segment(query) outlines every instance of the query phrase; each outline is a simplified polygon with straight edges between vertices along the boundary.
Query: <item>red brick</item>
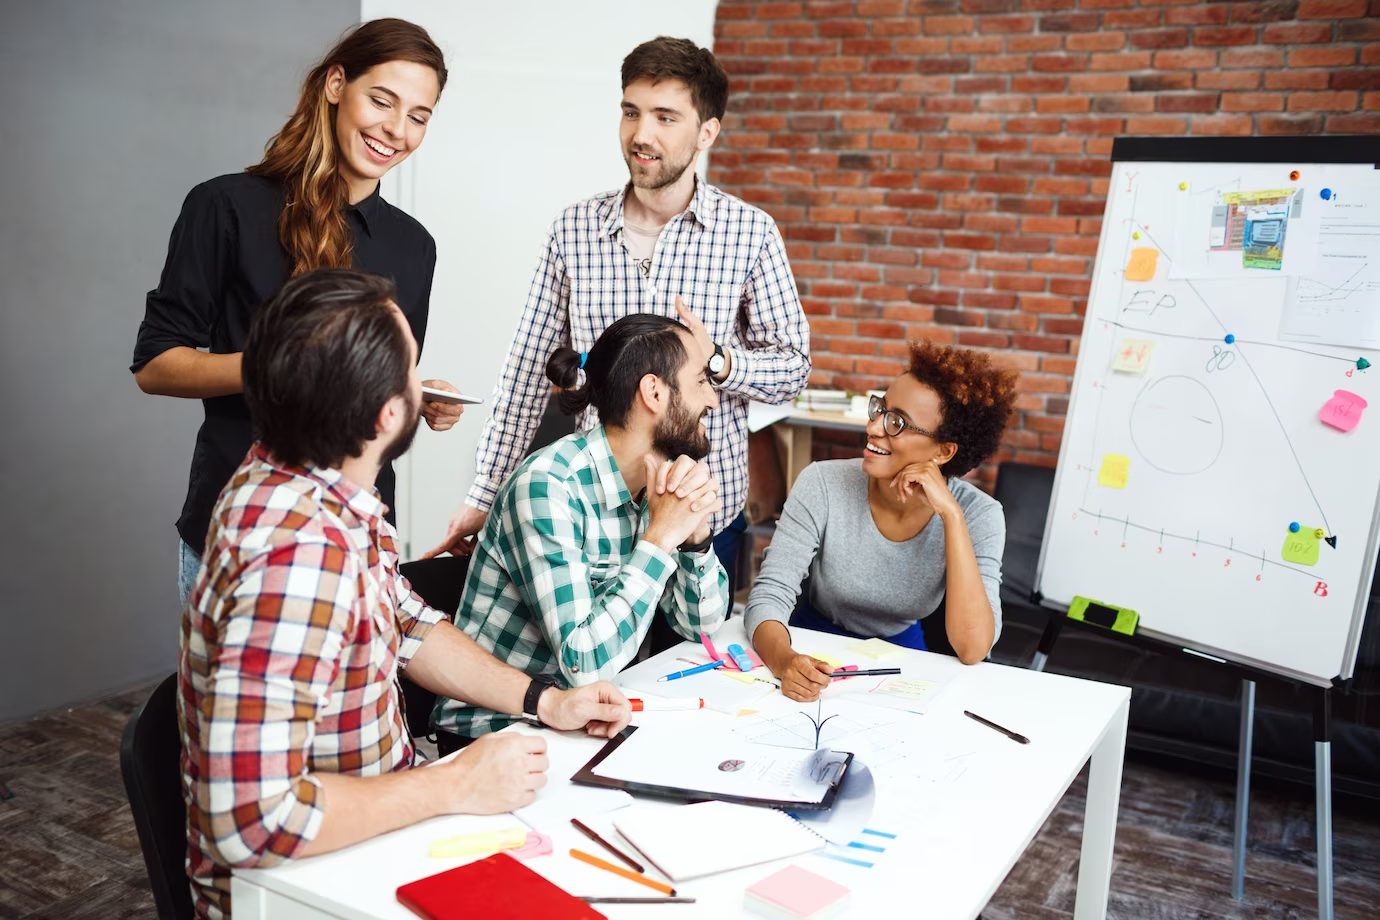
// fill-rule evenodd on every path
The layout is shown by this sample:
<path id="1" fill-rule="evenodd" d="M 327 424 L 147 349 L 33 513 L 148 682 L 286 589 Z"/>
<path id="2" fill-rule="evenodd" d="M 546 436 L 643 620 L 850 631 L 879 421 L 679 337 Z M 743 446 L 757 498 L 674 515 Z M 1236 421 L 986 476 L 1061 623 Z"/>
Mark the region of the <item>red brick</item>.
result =
<path id="1" fill-rule="evenodd" d="M 934 321 L 945 325 L 966 326 L 970 327 L 984 325 L 985 319 L 982 313 L 944 306 L 939 306 L 934 311 Z"/>
<path id="2" fill-rule="evenodd" d="M 1036 111 L 1042 113 L 1050 113 L 1079 114 L 1088 112 L 1090 108 L 1090 96 L 1054 96 L 1036 98 L 1035 103 Z"/>
<path id="3" fill-rule="evenodd" d="M 1325 19 L 1363 17 L 1367 15 L 1367 0 L 1302 0 L 1297 11 L 1297 18 L 1302 19 Z"/>
<path id="4" fill-rule="evenodd" d="M 1230 11 L 1232 21 L 1238 23 L 1258 23 L 1287 20 L 1295 18 L 1299 0 L 1268 0 L 1264 2 L 1257 0 L 1250 0 L 1250 2 L 1232 2 Z"/>
<path id="5" fill-rule="evenodd" d="M 1096 32 L 1099 27 L 1099 15 L 1094 12 L 1047 15 L 1042 16 L 1039 23 L 1041 32 Z"/>
<path id="6" fill-rule="evenodd" d="M 1332 41 L 1333 27 L 1331 23 L 1278 23 L 1265 26 L 1262 39 L 1267 43 L 1278 44 L 1324 43 Z"/>
<path id="7" fill-rule="evenodd" d="M 1060 36 L 1039 34 L 1026 36 L 1012 36 L 1007 39 L 1007 47 L 1010 52 L 1051 52 L 1061 49 L 1063 40 Z"/>
<path id="8" fill-rule="evenodd" d="M 1090 32 L 1092 33 L 1074 34 L 1068 35 L 1065 40 L 1065 48 L 1069 51 L 1111 51 L 1123 48 L 1126 43 L 1126 37 L 1123 33 L 1107 32 Z"/>
<path id="9" fill-rule="evenodd" d="M 1069 349 L 1069 339 L 1050 336 L 1026 335 L 1017 334 L 1012 336 L 1013 347 L 1021 350 L 1057 353 L 1067 353 Z M 1022 379 L 1022 389 L 1047 392 L 1067 392 L 1067 381 L 1062 389 L 1057 387 L 1041 391 L 1041 385 L 1052 384 L 1055 378 L 1037 379 L 1025 374 Z"/>
<path id="10" fill-rule="evenodd" d="M 1200 5 L 1196 6 L 1175 8 L 1166 11 L 1166 22 L 1171 25 L 1218 25 L 1225 24 L 1228 20 L 1229 10 L 1225 3 L 1216 3 L 1205 6 Z M 1255 20 L 1237 18 L 1238 22 Z"/>
<path id="11" fill-rule="evenodd" d="M 1124 112 L 1131 113 L 1145 113 L 1154 111 L 1155 105 L 1155 99 L 1147 95 L 1114 95 L 1100 96 L 1093 101 L 1092 112 L 1103 114 Z"/>
<path id="12" fill-rule="evenodd" d="M 1329 116 L 1326 120 L 1326 129 L 1329 133 L 1360 134 L 1380 133 L 1380 114 L 1350 114 Z"/>
<path id="13" fill-rule="evenodd" d="M 1330 88 L 1341 90 L 1360 89 L 1380 89 L 1380 69 L 1373 69 L 1369 70 L 1350 70 L 1334 71 L 1331 75 Z"/>
<path id="14" fill-rule="evenodd" d="M 1264 85 L 1266 89 L 1272 89 L 1297 90 L 1301 89 L 1314 90 L 1327 89 L 1330 73 L 1325 70 L 1297 70 L 1287 69 L 1280 71 L 1269 71 L 1264 76 Z"/>
<path id="15" fill-rule="evenodd" d="M 1186 120 L 1182 118 L 1162 117 L 1147 117 L 1131 118 L 1127 120 L 1125 128 L 1126 133 L 1132 135 L 1173 135 L 1184 134 L 1186 127 Z"/>
<path id="16" fill-rule="evenodd" d="M 1198 93 L 1196 94 L 1168 94 L 1157 97 L 1157 111 L 1164 113 L 1206 113 L 1218 111 L 1218 96 L 1213 93 Z"/>
<path id="17" fill-rule="evenodd" d="M 1035 17 L 1027 15 L 1020 16 L 981 16 L 978 21 L 978 30 L 983 33 L 1027 33 L 1033 31 L 1035 23 Z"/>
<path id="18" fill-rule="evenodd" d="M 1061 76 L 1041 75 L 1024 75 L 1013 77 L 1011 81 L 1011 91 L 1035 94 L 1064 92 L 1067 82 L 1067 78 Z"/>
<path id="19" fill-rule="evenodd" d="M 1217 64 L 1218 53 L 1214 51 L 1198 50 L 1187 50 L 1183 51 L 1164 51 L 1154 54 L 1153 64 L 1156 69 L 1167 70 L 1201 70 L 1213 67 Z"/>
<path id="20" fill-rule="evenodd" d="M 1096 53 L 1091 56 L 1090 66 L 1093 71 L 1130 71 L 1147 69 L 1151 66 L 1152 56 L 1151 52 L 1142 52 L 1118 53 Z"/>
<path id="21" fill-rule="evenodd" d="M 1102 23 L 1104 29 L 1140 29 L 1153 28 L 1162 24 L 1163 16 L 1163 11 L 1156 9 L 1135 9 L 1133 10 L 1117 10 L 1104 13 Z M 1084 0 L 1084 5 L 1090 5 L 1089 0 Z"/>
<path id="22" fill-rule="evenodd" d="M 1129 40 L 1131 47 L 1139 49 L 1157 49 L 1182 48 L 1187 46 L 1189 33 L 1187 29 L 1178 28 L 1149 31 L 1138 31 L 1130 33 Z"/>
<path id="23" fill-rule="evenodd" d="M 1380 110 L 1380 92 L 1369 92 L 1362 95 L 1362 108 L 1368 111 L 1375 110 Z"/>
<path id="24" fill-rule="evenodd" d="M 1250 135 L 1252 131 L 1252 118 L 1248 116 L 1203 116 L 1194 118 L 1191 127 L 1191 133 L 1195 135 Z"/>
<path id="25" fill-rule="evenodd" d="M 1290 68 L 1315 67 L 1332 67 L 1352 65 L 1356 62 L 1356 48 L 1329 46 L 1325 47 L 1295 49 L 1290 52 L 1288 60 Z"/>
<path id="26" fill-rule="evenodd" d="M 1261 83 L 1261 73 L 1254 71 L 1217 71 L 1197 74 L 1197 88 L 1207 90 L 1246 90 L 1258 88 Z"/>
<path id="27" fill-rule="evenodd" d="M 1253 49 L 1249 50 L 1228 50 L 1221 52 L 1219 63 L 1222 68 L 1227 69 L 1262 68 L 1277 68 L 1283 65 L 1284 56 L 1282 51 L 1273 49 Z"/>
<path id="28" fill-rule="evenodd" d="M 1016 274 L 1014 275 L 997 275 L 993 277 L 992 287 L 997 290 L 1025 292 L 1044 292 L 1046 285 L 1046 280 L 1043 276 L 1031 274 Z"/>
<path id="29" fill-rule="evenodd" d="M 1338 41 L 1349 42 L 1364 42 L 1380 40 L 1380 14 L 1365 20 L 1350 20 L 1337 23 L 1336 36 Z"/>
<path id="30" fill-rule="evenodd" d="M 1364 47 L 1361 51 L 1361 63 L 1366 64 L 1380 64 L 1380 44 L 1374 44 Z"/>
<path id="31" fill-rule="evenodd" d="M 976 261 L 979 269 L 1004 272 L 1027 272 L 1030 267 L 1030 261 L 1026 256 L 1000 253 L 979 254 Z"/>
<path id="32" fill-rule="evenodd" d="M 1227 93 L 1221 95 L 1221 112 L 1279 112 L 1284 110 L 1285 96 L 1279 93 Z"/>
<path id="33" fill-rule="evenodd" d="M 1320 134 L 1323 129 L 1323 117 L 1319 115 L 1280 115 L 1278 116 L 1261 116 L 1257 121 L 1257 129 L 1261 135 L 1301 135 Z"/>
<path id="34" fill-rule="evenodd" d="M 1195 29 L 1193 33 L 1193 45 L 1198 46 L 1226 46 L 1249 45 L 1256 43 L 1258 30 L 1252 26 L 1231 26 L 1229 27 L 1203 27 Z"/>
<path id="35" fill-rule="evenodd" d="M 1359 95 L 1353 91 L 1341 91 L 1339 92 L 1301 92 L 1292 94 L 1288 101 L 1288 111 L 1350 111 L 1356 108 Z"/>

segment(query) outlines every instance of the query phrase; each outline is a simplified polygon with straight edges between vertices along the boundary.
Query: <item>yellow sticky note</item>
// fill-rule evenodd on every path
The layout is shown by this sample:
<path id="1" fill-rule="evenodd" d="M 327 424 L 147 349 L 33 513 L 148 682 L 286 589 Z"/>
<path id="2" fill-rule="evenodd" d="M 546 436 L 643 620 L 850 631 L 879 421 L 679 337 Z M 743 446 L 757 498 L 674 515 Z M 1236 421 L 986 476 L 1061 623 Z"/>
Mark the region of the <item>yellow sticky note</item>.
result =
<path id="1" fill-rule="evenodd" d="M 876 660 L 881 660 L 903 654 L 905 650 L 900 647 L 876 637 L 853 643 L 846 647 L 848 651 Z"/>
<path id="2" fill-rule="evenodd" d="M 1319 554 L 1319 532 L 1309 528 L 1301 528 L 1297 533 L 1287 532 L 1281 554 L 1285 561 L 1310 566 L 1316 564 Z"/>
<path id="3" fill-rule="evenodd" d="M 1115 371 L 1142 376 L 1147 369 L 1155 344 L 1153 340 L 1127 337 L 1122 339 L 1113 361 L 1112 368 Z"/>
<path id="4" fill-rule="evenodd" d="M 810 656 L 824 662 L 836 670 L 841 669 L 843 665 L 841 661 L 830 656 L 824 655 L 812 655 Z"/>
<path id="5" fill-rule="evenodd" d="M 438 840 L 430 844 L 429 855 L 433 858 L 450 858 L 516 848 L 524 845 L 527 838 L 527 830 L 522 828 L 513 828 L 504 830 L 483 832 Z"/>
<path id="6" fill-rule="evenodd" d="M 1098 477 L 1098 484 L 1102 486 L 1119 489 L 1124 489 L 1128 483 L 1130 458 L 1124 455 L 1114 454 L 1104 454 Z"/>
<path id="7" fill-rule="evenodd" d="M 920 699 L 932 691 L 936 685 L 936 681 L 902 678 L 889 678 L 872 692 L 911 700 Z"/>
<path id="8" fill-rule="evenodd" d="M 1151 248 L 1135 248 L 1131 252 L 1124 274 L 1125 280 L 1141 282 L 1148 281 L 1154 277 L 1157 266 L 1158 250 Z"/>

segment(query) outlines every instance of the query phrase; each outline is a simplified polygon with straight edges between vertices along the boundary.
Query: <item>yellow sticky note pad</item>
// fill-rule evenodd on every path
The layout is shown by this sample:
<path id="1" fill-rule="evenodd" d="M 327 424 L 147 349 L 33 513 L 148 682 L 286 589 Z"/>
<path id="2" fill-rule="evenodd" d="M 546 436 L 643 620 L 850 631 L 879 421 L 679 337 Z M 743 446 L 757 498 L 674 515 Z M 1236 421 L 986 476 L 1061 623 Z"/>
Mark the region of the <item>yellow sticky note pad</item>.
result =
<path id="1" fill-rule="evenodd" d="M 903 654 L 904 649 L 882 639 L 876 637 L 853 643 L 846 647 L 848 651 L 876 660 L 881 660 Z"/>
<path id="2" fill-rule="evenodd" d="M 1135 248 L 1131 252 L 1124 274 L 1125 280 L 1141 282 L 1148 281 L 1154 277 L 1157 266 L 1158 250 L 1153 248 Z"/>
<path id="3" fill-rule="evenodd" d="M 911 700 L 920 699 L 931 692 L 936 685 L 936 681 L 902 678 L 889 678 L 872 692 Z"/>
<path id="4" fill-rule="evenodd" d="M 1311 566 L 1317 563 L 1319 552 L 1319 535 L 1322 531 L 1309 528 L 1301 528 L 1297 533 L 1287 532 L 1281 554 L 1285 561 L 1298 564 Z"/>
<path id="5" fill-rule="evenodd" d="M 1102 486 L 1119 489 L 1124 489 L 1128 483 L 1130 458 L 1124 455 L 1114 454 L 1104 454 L 1098 477 L 1098 484 Z"/>
<path id="6" fill-rule="evenodd" d="M 1115 371 L 1142 376 L 1147 369 L 1155 344 L 1153 340 L 1127 337 L 1122 339 L 1113 361 L 1112 368 Z"/>
<path id="7" fill-rule="evenodd" d="M 504 830 L 483 832 L 443 839 L 430 843 L 429 856 L 433 858 L 449 858 L 517 848 L 525 844 L 528 832 L 523 828 L 512 828 Z"/>

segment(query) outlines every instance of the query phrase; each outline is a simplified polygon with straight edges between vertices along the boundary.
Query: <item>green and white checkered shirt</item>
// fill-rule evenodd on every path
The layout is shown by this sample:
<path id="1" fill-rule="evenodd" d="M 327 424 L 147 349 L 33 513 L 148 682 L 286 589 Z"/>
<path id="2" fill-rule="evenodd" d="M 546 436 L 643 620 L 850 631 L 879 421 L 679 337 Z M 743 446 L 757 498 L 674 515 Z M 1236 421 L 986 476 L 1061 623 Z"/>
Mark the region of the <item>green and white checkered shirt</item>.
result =
<path id="1" fill-rule="evenodd" d="M 713 552 L 668 554 L 640 537 L 650 518 L 645 503 L 632 499 L 612 453 L 602 425 L 584 434 L 570 435 L 532 454 L 500 488 L 471 561 L 467 583 L 454 623 L 499 659 L 531 675 L 548 675 L 567 688 L 610 678 L 633 660 L 660 607 L 678 634 L 693 641 L 702 633 L 714 633 L 724 622 L 730 604 L 727 575 Z M 471 738 L 507 726 L 515 717 L 441 697 L 432 714 L 437 727 Z"/>

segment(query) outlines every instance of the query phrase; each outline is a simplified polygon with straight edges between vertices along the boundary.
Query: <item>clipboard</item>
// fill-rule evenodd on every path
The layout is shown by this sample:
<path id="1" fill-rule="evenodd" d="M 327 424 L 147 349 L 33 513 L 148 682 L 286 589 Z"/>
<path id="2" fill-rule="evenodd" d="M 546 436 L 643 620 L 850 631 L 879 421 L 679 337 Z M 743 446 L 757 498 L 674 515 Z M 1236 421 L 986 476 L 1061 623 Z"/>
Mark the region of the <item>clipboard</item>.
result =
<path id="1" fill-rule="evenodd" d="M 622 790 L 631 793 L 691 802 L 722 801 L 753 806 L 765 806 L 798 811 L 826 811 L 831 809 L 840 787 L 853 761 L 853 752 L 836 752 L 844 756 L 837 774 L 829 785 L 822 799 L 818 803 L 740 796 L 723 793 L 616 779 L 596 774 L 593 770 L 637 731 L 638 727 L 630 725 L 609 741 L 575 774 L 570 778 L 572 783 Z"/>

